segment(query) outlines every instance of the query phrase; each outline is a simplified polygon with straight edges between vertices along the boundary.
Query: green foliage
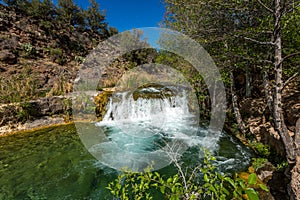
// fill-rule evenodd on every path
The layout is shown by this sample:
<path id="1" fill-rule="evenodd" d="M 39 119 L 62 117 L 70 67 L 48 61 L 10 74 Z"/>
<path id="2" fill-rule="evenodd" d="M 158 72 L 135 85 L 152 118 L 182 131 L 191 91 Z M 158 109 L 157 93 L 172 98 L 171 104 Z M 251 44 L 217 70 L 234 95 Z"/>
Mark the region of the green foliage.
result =
<path id="1" fill-rule="evenodd" d="M 25 57 L 31 58 L 34 57 L 35 53 L 36 55 L 36 49 L 31 45 L 33 44 L 28 43 L 25 43 L 21 44 L 22 51 L 23 50 L 25 53 Z"/>
<path id="2" fill-rule="evenodd" d="M 75 61 L 81 64 L 82 63 L 84 62 L 85 58 L 81 56 L 75 56 Z"/>
<path id="3" fill-rule="evenodd" d="M 254 141 L 250 143 L 250 146 L 255 150 L 256 150 L 259 156 L 265 158 L 269 157 L 271 153 L 270 148 L 270 146 L 262 143 L 260 142 L 259 142 Z"/>
<path id="4" fill-rule="evenodd" d="M 63 50 L 59 48 L 49 48 L 45 50 L 48 51 L 51 58 L 54 62 L 59 64 L 62 65 L 66 63 L 66 59 L 63 53 Z"/>
<path id="5" fill-rule="evenodd" d="M 72 30 L 72 28 L 76 28 L 79 30 L 90 30 L 96 33 L 105 37 L 115 34 L 119 31 L 112 27 L 108 27 L 105 21 L 105 13 L 100 9 L 100 5 L 94 0 L 90 0 L 90 6 L 85 10 L 79 6 L 72 0 L 58 0 L 56 7 L 51 0 L 4 0 L 4 3 L 15 8 L 20 11 L 29 16 L 31 16 L 40 21 L 47 34 L 51 33 L 53 26 L 63 26 L 67 30 Z"/>
<path id="6" fill-rule="evenodd" d="M 27 192 L 27 197 L 28 195 L 29 200 L 47 200 L 47 198 L 43 195 L 37 194 L 32 187 L 30 187 Z"/>
<path id="7" fill-rule="evenodd" d="M 58 0 L 58 20 L 65 24 L 65 26 L 69 26 L 72 25 L 72 26 L 76 25 L 80 25 L 83 23 L 82 20 L 82 15 L 81 10 L 78 6 L 74 4 L 73 0 Z"/>
<path id="8" fill-rule="evenodd" d="M 17 8 L 23 10 L 24 10 L 24 8 L 28 7 L 29 3 L 29 1 L 25 0 L 3 0 L 4 2 L 5 3 L 9 6 L 11 6 L 15 8 Z"/>
<path id="9" fill-rule="evenodd" d="M 100 5 L 94 0 L 90 0 L 90 4 L 89 8 L 85 11 L 85 18 L 87 27 L 94 32 L 103 33 L 104 30 L 107 30 L 107 23 L 104 22 L 105 18 L 105 16 L 100 9 Z"/>
<path id="10" fill-rule="evenodd" d="M 251 90 L 261 91 L 261 87 L 253 84 L 255 81 L 262 82 L 261 72 L 266 71 L 274 67 L 273 63 L 275 58 L 273 45 L 264 45 L 256 41 L 269 42 L 273 40 L 274 28 L 274 15 L 257 1 L 239 1 L 201 0 L 203 1 L 193 0 L 188 1 L 180 0 L 164 0 L 166 11 L 165 18 L 163 24 L 165 27 L 182 32 L 199 42 L 209 53 L 213 58 L 220 71 L 221 71 L 223 80 L 226 86 L 230 86 L 229 72 L 233 71 L 240 76 L 248 72 L 252 78 L 250 82 Z M 284 45 L 283 52 L 283 58 L 287 55 L 296 54 L 300 52 L 299 46 L 300 38 L 299 32 L 300 20 L 300 10 L 293 0 L 282 1 L 282 40 Z M 297 72 L 299 72 L 300 54 L 284 59 L 283 68 L 283 79 L 286 80 Z M 267 0 L 262 3 L 273 10 L 274 1 Z M 269 71 L 269 77 L 273 79 L 275 71 Z M 245 90 L 239 90 L 238 95 L 245 96 Z M 241 87 L 247 87 L 245 82 L 241 83 Z"/>
<path id="11" fill-rule="evenodd" d="M 174 175 L 167 177 L 156 172 L 151 172 L 152 168 L 148 167 L 144 172 L 133 172 L 125 169 L 122 174 L 120 174 L 116 180 L 108 184 L 107 188 L 114 196 L 123 200 L 136 199 L 144 199 L 148 200 L 153 199 L 153 191 L 156 191 L 156 195 L 160 196 L 160 199 L 170 199 L 175 200 L 186 199 L 190 200 L 195 199 L 242 199 L 246 198 L 250 200 L 258 200 L 258 194 L 253 187 L 257 184 L 257 178 L 256 174 L 250 174 L 247 181 L 237 176 L 234 179 L 228 176 L 217 172 L 216 167 L 213 163 L 215 159 L 209 152 L 205 150 L 204 162 L 203 165 L 199 166 L 194 169 L 189 177 L 183 176 L 182 169 L 178 167 L 178 172 Z M 259 184 L 259 187 L 268 192 L 268 188 L 263 184 Z M 202 181 L 199 181 L 199 176 L 201 176 Z"/>
<path id="12" fill-rule="evenodd" d="M 277 164 L 276 166 L 276 170 L 279 171 L 284 171 L 288 166 L 288 162 L 286 161 L 282 161 L 282 162 Z"/>
<path id="13" fill-rule="evenodd" d="M 20 105 L 20 109 L 16 116 L 18 120 L 19 121 L 23 122 L 27 121 L 34 112 L 34 109 L 31 103 L 30 105 L 30 102 L 22 102 Z"/>
<path id="14" fill-rule="evenodd" d="M 64 117 L 65 121 L 68 122 L 69 122 L 72 116 L 72 99 L 68 98 L 64 98 L 62 102 L 63 103 Z"/>
<path id="15" fill-rule="evenodd" d="M 257 169 L 263 166 L 268 160 L 265 158 L 252 158 L 252 164 L 255 170 L 256 169 Z"/>

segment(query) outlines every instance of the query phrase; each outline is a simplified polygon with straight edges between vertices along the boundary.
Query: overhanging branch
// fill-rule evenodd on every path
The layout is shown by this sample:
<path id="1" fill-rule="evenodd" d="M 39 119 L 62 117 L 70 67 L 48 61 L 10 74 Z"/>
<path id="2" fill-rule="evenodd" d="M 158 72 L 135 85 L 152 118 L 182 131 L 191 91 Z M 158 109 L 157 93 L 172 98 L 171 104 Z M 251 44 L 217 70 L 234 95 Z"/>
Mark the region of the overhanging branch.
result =
<path id="1" fill-rule="evenodd" d="M 296 73 L 286 80 L 284 84 L 283 85 L 283 90 L 288 84 L 288 83 L 292 81 L 298 74 L 298 72 Z"/>
<path id="2" fill-rule="evenodd" d="M 259 0 L 256 1 L 268 11 L 272 13 L 274 13 L 274 11 L 270 8 L 264 4 L 264 3 Z"/>
<path id="3" fill-rule="evenodd" d="M 285 60 L 294 56 L 299 55 L 300 55 L 300 52 L 297 52 L 290 54 L 282 58 L 281 62 L 278 64 L 282 64 L 284 60 Z"/>
<path id="4" fill-rule="evenodd" d="M 253 39 L 254 38 L 242 37 L 246 40 L 247 40 L 263 45 L 275 45 L 275 43 L 273 42 L 264 42 Z"/>

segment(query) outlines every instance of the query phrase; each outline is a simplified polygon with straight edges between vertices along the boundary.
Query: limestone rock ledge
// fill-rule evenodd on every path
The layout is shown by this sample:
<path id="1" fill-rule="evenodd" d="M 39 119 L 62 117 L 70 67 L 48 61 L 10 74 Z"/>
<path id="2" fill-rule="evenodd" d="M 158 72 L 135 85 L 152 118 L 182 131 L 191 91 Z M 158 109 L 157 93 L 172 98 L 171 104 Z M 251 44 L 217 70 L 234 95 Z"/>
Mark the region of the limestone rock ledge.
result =
<path id="1" fill-rule="evenodd" d="M 0 134 L 8 133 L 9 132 L 22 130 L 34 128 L 39 126 L 43 126 L 55 124 L 65 122 L 64 117 L 66 114 L 71 112 L 71 97 L 53 96 L 30 101 L 17 103 L 7 104 L 0 105 Z"/>

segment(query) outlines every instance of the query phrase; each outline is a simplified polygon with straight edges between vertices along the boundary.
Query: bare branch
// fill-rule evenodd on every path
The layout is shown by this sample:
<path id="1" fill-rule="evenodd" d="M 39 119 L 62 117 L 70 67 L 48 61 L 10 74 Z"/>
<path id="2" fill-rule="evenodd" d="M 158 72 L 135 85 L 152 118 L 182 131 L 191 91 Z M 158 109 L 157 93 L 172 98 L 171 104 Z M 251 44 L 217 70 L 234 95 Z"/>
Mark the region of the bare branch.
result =
<path id="1" fill-rule="evenodd" d="M 296 73 L 286 80 L 283 85 L 283 89 L 282 90 L 288 85 L 288 83 L 292 81 L 298 74 L 298 72 Z"/>
<path id="2" fill-rule="evenodd" d="M 267 6 L 262 2 L 259 0 L 256 1 L 268 11 L 273 14 L 274 12 L 272 9 Z"/>
<path id="3" fill-rule="evenodd" d="M 185 190 L 189 189 L 188 188 L 188 186 L 186 178 L 187 177 L 185 173 L 184 173 L 182 168 L 180 164 L 179 163 L 178 157 L 181 156 L 178 152 L 180 148 L 181 144 L 174 143 L 171 147 L 167 142 L 166 145 L 167 150 L 166 152 L 168 156 L 175 165 L 179 172 L 179 174 L 181 177 L 183 181 Z"/>
<path id="4" fill-rule="evenodd" d="M 293 12 L 297 9 L 298 9 L 299 6 L 300 8 L 300 4 L 296 5 L 293 6 L 293 7 L 288 10 L 285 11 L 285 13 L 289 13 Z"/>
<path id="5" fill-rule="evenodd" d="M 271 31 L 261 31 L 262 34 L 273 34 L 273 32 Z"/>
<path id="6" fill-rule="evenodd" d="M 284 60 L 285 60 L 297 55 L 300 55 L 300 52 L 296 52 L 291 54 L 290 54 L 282 58 L 281 62 L 278 64 L 282 64 Z"/>
<path id="7" fill-rule="evenodd" d="M 189 183 L 194 177 L 195 177 L 197 172 L 198 172 L 199 169 L 200 171 L 201 165 L 202 164 L 200 164 L 196 166 L 193 170 L 191 175 L 188 180 Z"/>
<path id="8" fill-rule="evenodd" d="M 0 127 L 2 125 L 5 119 L 5 115 L 3 115 L 2 120 L 0 122 Z"/>
<path id="9" fill-rule="evenodd" d="M 269 60 L 259 60 L 259 62 L 266 63 L 274 65 L 274 62 L 273 62 Z"/>
<path id="10" fill-rule="evenodd" d="M 263 45 L 275 45 L 275 43 L 273 42 L 264 42 L 253 39 L 254 38 L 242 37 L 246 40 L 247 40 Z"/>

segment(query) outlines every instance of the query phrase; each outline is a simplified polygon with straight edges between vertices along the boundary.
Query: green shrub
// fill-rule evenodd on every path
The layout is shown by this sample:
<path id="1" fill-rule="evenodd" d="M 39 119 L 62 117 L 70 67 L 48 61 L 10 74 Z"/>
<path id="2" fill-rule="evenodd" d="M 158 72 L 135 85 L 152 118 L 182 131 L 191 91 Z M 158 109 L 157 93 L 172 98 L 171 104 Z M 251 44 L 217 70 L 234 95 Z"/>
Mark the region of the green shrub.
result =
<path id="1" fill-rule="evenodd" d="M 261 143 L 262 142 L 253 141 L 248 144 L 256 151 L 256 153 L 260 156 L 258 157 L 267 158 L 271 155 L 269 154 L 271 154 L 270 147 L 269 145 Z"/>
<path id="2" fill-rule="evenodd" d="M 28 43 L 25 43 L 21 44 L 21 46 L 22 49 L 25 53 L 25 57 L 31 58 L 35 56 L 36 52 L 36 49 L 31 45 L 33 44 Z"/>
<path id="3" fill-rule="evenodd" d="M 178 173 L 172 176 L 167 177 L 156 172 L 151 172 L 152 167 L 148 167 L 144 172 L 132 172 L 129 170 L 124 169 L 122 174 L 120 174 L 116 180 L 108 184 L 107 189 L 116 197 L 123 200 L 136 199 L 146 199 L 148 200 L 153 199 L 152 191 L 155 189 L 163 199 L 177 200 L 184 199 L 192 200 L 193 199 L 242 199 L 246 198 L 250 200 L 255 200 L 259 199 L 257 191 L 253 188 L 259 186 L 263 190 L 268 191 L 268 188 L 263 184 L 258 184 L 256 174 L 250 174 L 247 181 L 235 175 L 234 179 L 229 176 L 225 175 L 218 172 L 213 162 L 216 159 L 207 151 L 205 151 L 204 162 L 203 164 L 195 167 L 189 175 L 185 174 L 180 165 L 176 165 L 178 168 Z M 199 182 L 199 176 L 200 174 L 203 180 Z"/>
<path id="4" fill-rule="evenodd" d="M 81 64 L 82 63 L 85 61 L 85 58 L 81 56 L 75 56 L 75 60 L 76 62 Z"/>
<path id="5" fill-rule="evenodd" d="M 265 158 L 252 158 L 252 162 L 253 160 L 252 164 L 255 170 L 256 169 L 257 169 L 263 166 L 268 160 Z"/>
<path id="6" fill-rule="evenodd" d="M 51 59 L 56 63 L 60 64 L 61 65 L 65 64 L 67 61 L 63 54 L 63 50 L 59 48 L 48 48 L 50 55 Z"/>

